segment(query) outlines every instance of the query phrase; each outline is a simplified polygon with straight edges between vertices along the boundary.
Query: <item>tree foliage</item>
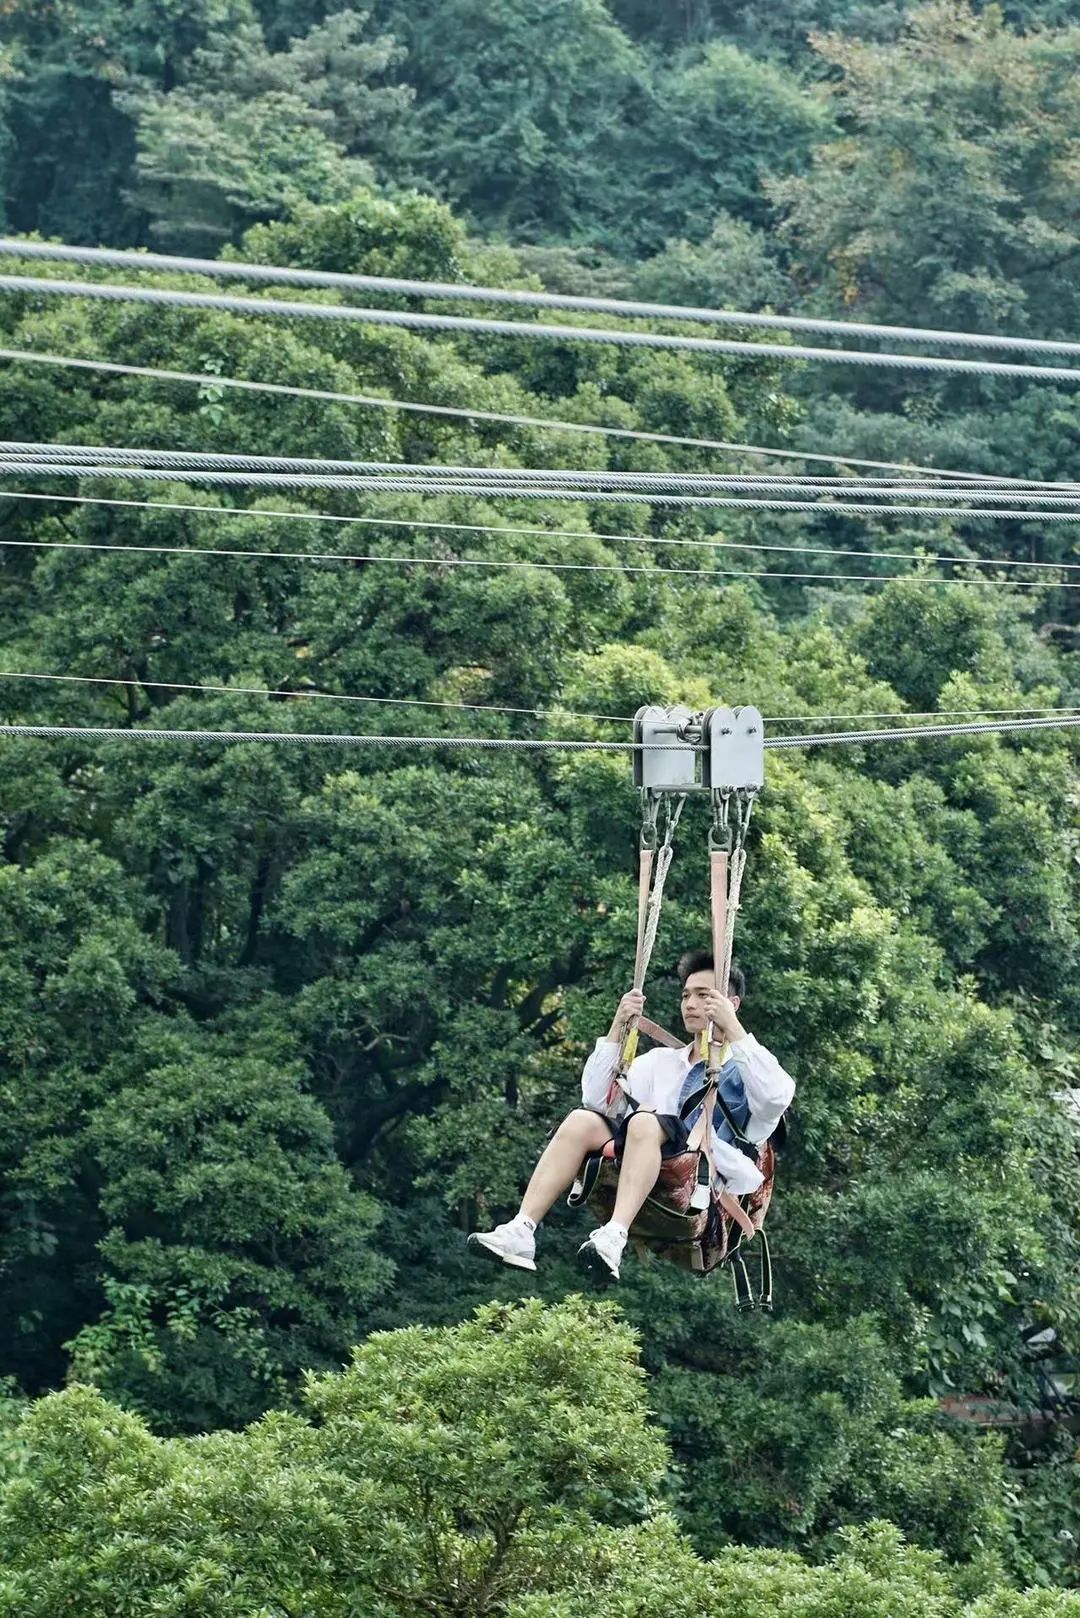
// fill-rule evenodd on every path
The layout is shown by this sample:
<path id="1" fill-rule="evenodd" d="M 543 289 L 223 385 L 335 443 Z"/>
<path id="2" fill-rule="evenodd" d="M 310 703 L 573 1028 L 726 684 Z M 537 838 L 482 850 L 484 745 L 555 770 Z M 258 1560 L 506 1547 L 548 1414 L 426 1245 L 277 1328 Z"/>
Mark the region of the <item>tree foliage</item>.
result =
<path id="1" fill-rule="evenodd" d="M 622 1304 L 642 1343 L 652 1430 L 626 1329 L 580 1304 L 510 1309 L 522 1282 L 471 1267 L 464 1233 L 506 1213 L 626 980 L 634 947 L 636 806 L 625 757 L 5 740 L 0 786 L 0 1178 L 0 1474 L 27 1468 L 7 1496 L 11 1611 L 108 1610 L 111 1569 L 140 1613 L 167 1587 L 179 1610 L 261 1615 L 286 1582 L 304 1612 L 450 1610 L 433 1556 L 451 1556 L 477 1613 L 848 1611 L 989 1618 L 1069 1612 L 1068 1598 L 1004 1587 L 1076 1583 L 1075 1451 L 1061 1433 L 1034 1459 L 944 1420 L 937 1401 L 965 1393 L 1028 1409 L 1039 1394 L 1026 1336 L 1052 1327 L 1065 1354 L 1080 1336 L 1080 1167 L 1056 1093 L 1075 1084 L 1079 975 L 1075 732 L 771 755 L 740 923 L 750 1025 L 793 1069 L 800 1089 L 773 1213 L 781 1313 L 771 1322 L 733 1316 L 725 1288 L 628 1262 Z M 1074 335 L 1075 31 L 1051 4 L 1010 10 L 784 3 L 763 17 L 733 5 L 379 3 L 371 16 L 310 1 L 154 6 L 9 2 L 0 65 L 0 165 L 8 226 L 360 273 L 490 283 Z M 6 720 L 67 724 L 612 740 L 641 702 L 757 701 L 768 716 L 960 712 L 1076 704 L 1075 592 L 985 563 L 1069 560 L 1069 525 L 791 515 L 435 497 L 154 490 L 119 477 L 92 489 L 118 506 L 1 500 L 0 624 L 9 674 L 75 674 L 114 685 L 1 680 Z M 456 416 L 8 363 L 0 403 L 4 438 L 437 463 L 716 470 L 717 453 L 692 445 L 491 421 L 484 412 L 761 446 L 799 447 L 1045 478 L 1071 477 L 1077 409 L 1065 388 L 788 366 L 774 357 L 724 358 L 63 300 L 17 293 L 0 304 L 3 346 L 443 406 Z M 708 934 L 703 811 L 689 806 L 648 996 L 660 1022 L 677 1019 L 676 955 Z M 564 1299 L 581 1221 L 556 1209 L 542 1234 L 541 1298 Z M 70 1536 L 45 1554 L 33 1517 Z M 302 1405 L 301 1372 L 329 1373 Z M 23 1396 L 45 1396 L 16 1437 Z"/>
<path id="2" fill-rule="evenodd" d="M 80 1387 L 44 1400 L 25 1423 L 25 1463 L 0 1496 L 1 1612 L 42 1615 L 70 1605 L 95 1618 L 123 1609 L 136 1618 L 180 1606 L 222 1618 L 279 1610 L 336 1618 L 349 1613 L 575 1618 L 577 1614 L 668 1612 L 712 1618 L 737 1610 L 765 1614 L 784 1607 L 811 1615 L 856 1610 L 884 1618 L 1073 1618 L 1080 1595 L 1011 1592 L 952 1578 L 939 1554 L 911 1548 L 885 1522 L 840 1535 L 833 1560 L 813 1568 L 790 1554 L 733 1550 L 703 1562 L 657 1503 L 668 1456 L 661 1436 L 649 1423 L 631 1336 L 606 1310 L 572 1299 L 556 1307 L 489 1305 L 457 1328 L 407 1328 L 368 1339 L 345 1372 L 309 1382 L 303 1414 L 270 1416 L 241 1433 L 164 1443 L 135 1418 Z"/>

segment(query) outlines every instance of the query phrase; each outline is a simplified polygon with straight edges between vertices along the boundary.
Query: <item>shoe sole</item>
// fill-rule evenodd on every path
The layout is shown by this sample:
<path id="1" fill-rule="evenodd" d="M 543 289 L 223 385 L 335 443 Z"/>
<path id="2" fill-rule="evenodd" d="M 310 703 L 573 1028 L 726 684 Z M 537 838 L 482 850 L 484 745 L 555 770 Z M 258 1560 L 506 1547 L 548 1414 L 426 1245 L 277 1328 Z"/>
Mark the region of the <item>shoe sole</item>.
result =
<path id="1" fill-rule="evenodd" d="M 513 1267 L 532 1272 L 536 1271 L 535 1261 L 522 1256 L 509 1254 L 485 1241 L 482 1236 L 474 1233 L 467 1238 L 467 1247 L 474 1254 Z"/>
<path id="2" fill-rule="evenodd" d="M 619 1271 L 612 1268 L 599 1252 L 587 1241 L 578 1250 L 577 1259 L 580 1266 L 602 1285 L 612 1285 L 619 1281 Z"/>

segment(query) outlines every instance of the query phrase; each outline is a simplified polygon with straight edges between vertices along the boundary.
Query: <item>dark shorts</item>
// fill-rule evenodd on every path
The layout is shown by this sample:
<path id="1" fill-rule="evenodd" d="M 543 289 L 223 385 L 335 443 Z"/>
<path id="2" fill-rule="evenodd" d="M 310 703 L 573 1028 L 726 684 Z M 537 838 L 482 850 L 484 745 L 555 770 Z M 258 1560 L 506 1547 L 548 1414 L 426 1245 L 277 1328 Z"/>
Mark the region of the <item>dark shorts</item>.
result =
<path id="1" fill-rule="evenodd" d="M 664 1135 L 661 1151 L 662 1161 L 685 1154 L 688 1148 L 688 1130 L 686 1124 L 676 1115 L 654 1114 Z M 628 1124 L 633 1114 L 629 1113 L 611 1130 L 615 1146 L 615 1162 L 620 1163 L 624 1151 Z M 605 1114 L 598 1109 L 589 1108 L 584 1110 L 593 1111 L 612 1127 Z"/>

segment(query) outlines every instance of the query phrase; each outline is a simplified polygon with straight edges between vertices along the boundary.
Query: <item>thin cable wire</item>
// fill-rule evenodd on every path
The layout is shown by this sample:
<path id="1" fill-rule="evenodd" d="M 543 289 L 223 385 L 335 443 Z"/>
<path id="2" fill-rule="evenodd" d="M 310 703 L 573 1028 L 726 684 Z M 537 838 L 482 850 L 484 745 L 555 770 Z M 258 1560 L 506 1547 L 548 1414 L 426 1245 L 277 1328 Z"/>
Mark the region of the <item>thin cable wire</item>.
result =
<path id="1" fill-rule="evenodd" d="M 281 689 L 217 684 L 162 681 L 134 676 L 130 679 L 8 670 L 0 672 L 3 679 L 128 687 L 133 684 L 144 688 L 215 694 L 239 694 L 297 700 L 320 699 L 338 702 L 441 709 L 547 718 L 568 718 L 617 723 L 634 723 L 633 716 L 602 714 L 582 710 L 530 708 L 493 704 L 336 693 L 315 689 Z M 959 710 L 890 711 L 883 713 L 767 716 L 765 723 L 802 723 L 831 724 L 837 721 L 972 717 L 978 715 L 1013 715 L 1070 714 L 1080 712 L 1076 704 L 1031 706 L 987 707 Z"/>
<path id="2" fill-rule="evenodd" d="M 863 560 L 897 560 L 912 564 L 936 563 L 961 566 L 1051 570 L 1069 572 L 1080 570 L 1080 564 L 1028 561 L 999 557 L 967 557 L 943 553 L 914 554 L 909 552 L 716 540 L 694 540 L 586 530 L 550 529 L 538 526 L 466 524 L 432 519 L 372 517 L 246 507 L 201 505 L 193 503 L 151 500 L 141 501 L 116 498 L 17 491 L 0 489 L 0 499 L 156 511 L 169 511 L 221 517 L 236 516 L 248 518 L 473 533 L 495 536 L 519 535 L 558 539 L 578 539 L 620 542 L 652 547 L 681 547 L 706 550 L 842 557 Z M 769 576 L 741 574 L 737 576 Z"/>
<path id="3" fill-rule="evenodd" d="M 557 308 L 615 315 L 778 330 L 799 330 L 850 337 L 864 337 L 964 347 L 1080 355 L 1080 342 L 982 334 L 955 330 L 841 321 L 824 318 L 760 313 L 516 289 L 506 289 L 259 264 L 47 243 L 23 242 L 16 238 L 0 238 L 0 253 L 21 258 L 44 259 L 151 270 L 173 271 L 254 281 L 444 299 L 511 304 L 523 307 Z"/>
<path id="4" fill-rule="evenodd" d="M 632 717 L 560 709 L 556 710 L 442 700 L 334 693 L 317 689 L 281 689 L 206 683 L 187 683 L 155 680 L 143 677 L 119 678 L 23 671 L 0 670 L 0 679 L 41 682 L 66 683 L 127 688 L 137 686 L 147 689 L 216 694 L 237 694 L 305 701 L 311 699 L 347 703 L 462 711 L 546 718 L 568 718 L 617 723 L 633 723 Z"/>
<path id="5" fill-rule="evenodd" d="M 295 700 L 319 699 L 339 702 L 427 708 L 545 718 L 564 718 L 619 723 L 634 723 L 633 716 L 602 714 L 579 710 L 530 708 L 491 704 L 337 693 L 316 689 L 269 688 L 207 683 L 187 683 L 155 680 L 140 676 L 129 679 L 26 671 L 0 670 L 0 679 L 128 688 L 133 685 L 147 689 L 231 695 L 235 694 Z M 770 716 L 763 721 L 768 724 L 789 723 L 831 724 L 841 721 L 888 719 L 954 718 L 981 715 L 1030 715 L 1079 713 L 1080 709 L 1074 704 L 955 710 L 891 711 L 886 713 Z"/>
<path id="6" fill-rule="evenodd" d="M 868 469 L 1020 487 L 1044 487 L 1039 481 L 926 466 L 918 463 L 889 462 L 835 454 L 763 446 L 549 418 L 424 403 L 228 377 L 212 373 L 194 373 L 160 368 L 0 348 L 0 360 L 50 365 L 223 388 L 459 418 L 580 433 L 819 464 L 855 466 Z"/>
<path id="7" fill-rule="evenodd" d="M 567 563 L 528 559 L 511 560 L 369 553 L 346 553 L 192 546 L 182 547 L 136 543 L 119 545 L 101 542 L 0 538 L 0 548 L 17 548 L 230 558 L 295 560 L 318 563 L 337 563 L 511 570 L 533 569 L 556 572 L 642 575 L 677 580 L 688 578 L 733 578 L 747 583 L 797 580 L 817 583 L 835 582 L 885 585 L 905 578 L 919 585 L 961 588 L 1080 590 L 1080 583 L 1053 580 L 1037 581 L 934 577 L 915 573 L 881 575 L 799 572 L 756 572 L 703 568 L 673 568 L 613 563 Z"/>
<path id="8" fill-rule="evenodd" d="M 1080 370 L 1066 367 L 1027 365 L 983 361 L 737 341 L 615 329 L 548 325 L 536 322 L 521 322 L 264 298 L 245 298 L 103 283 L 43 279 L 28 276 L 0 275 L 0 290 L 51 296 L 68 296 L 140 303 L 154 306 L 213 310 L 224 312 L 324 319 L 428 331 L 589 343 L 742 357 L 760 360 L 804 361 L 955 374 L 1006 376 L 1046 381 L 1080 382 Z"/>
<path id="9" fill-rule="evenodd" d="M 634 752 L 641 744 L 611 741 L 599 741 L 441 736 L 374 736 L 297 732 L 267 732 L 13 724 L 0 724 L 0 735 L 35 737 L 75 737 L 117 740 L 165 740 L 210 741 L 229 743 L 260 742 L 351 747 L 436 748 L 525 751 L 604 752 Z M 685 752 L 682 748 L 658 749 Z"/>
<path id="10" fill-rule="evenodd" d="M 492 751 L 586 751 L 639 752 L 645 744 L 603 741 L 438 736 L 368 736 L 299 732 L 265 732 L 15 724 L 0 724 L 0 734 L 16 737 L 55 737 L 122 740 L 167 740 L 276 743 L 357 747 L 478 749 Z M 1033 719 L 888 730 L 825 733 L 764 738 L 764 747 L 783 750 L 840 745 L 864 745 L 886 742 L 943 739 L 995 734 L 1018 734 L 1080 727 L 1080 714 Z M 681 747 L 660 747 L 649 744 L 649 751 L 686 751 Z"/>

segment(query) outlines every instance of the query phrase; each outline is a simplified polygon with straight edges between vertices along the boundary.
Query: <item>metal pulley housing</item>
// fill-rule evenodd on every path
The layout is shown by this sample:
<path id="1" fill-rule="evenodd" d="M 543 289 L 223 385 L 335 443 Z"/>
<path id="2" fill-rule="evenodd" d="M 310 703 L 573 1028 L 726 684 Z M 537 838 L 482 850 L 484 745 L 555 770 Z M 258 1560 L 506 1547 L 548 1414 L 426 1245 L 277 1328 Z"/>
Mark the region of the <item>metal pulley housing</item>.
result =
<path id="1" fill-rule="evenodd" d="M 759 792 L 764 786 L 764 723 L 760 711 L 752 706 L 733 708 L 718 705 L 698 714 L 682 704 L 669 708 L 651 705 L 639 708 L 634 720 L 634 785 L 640 789 L 659 794 L 703 791 L 722 794 Z"/>

